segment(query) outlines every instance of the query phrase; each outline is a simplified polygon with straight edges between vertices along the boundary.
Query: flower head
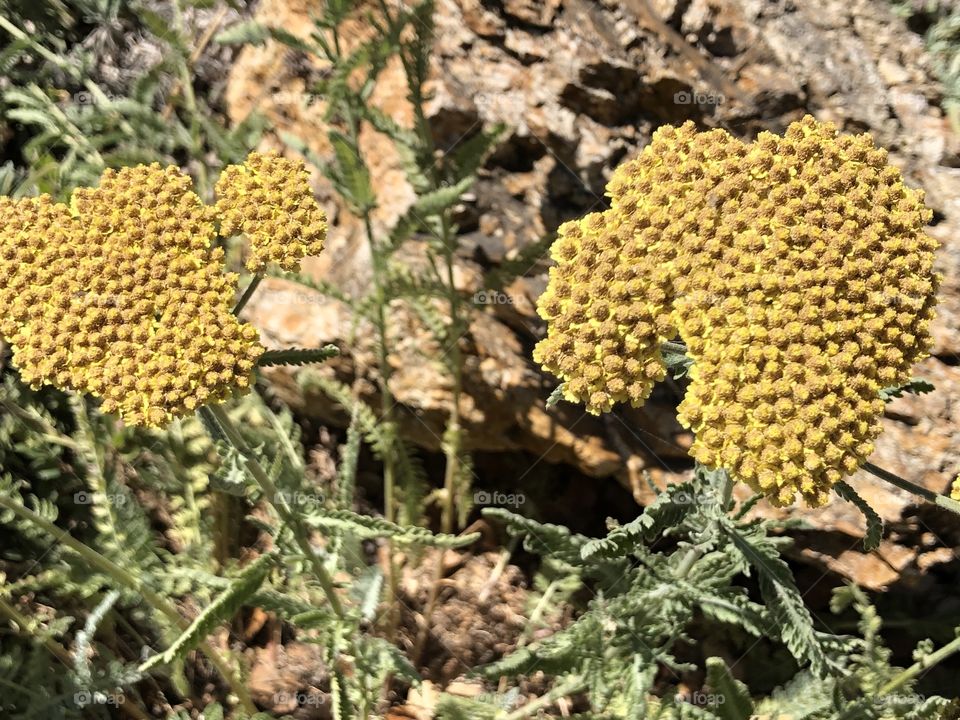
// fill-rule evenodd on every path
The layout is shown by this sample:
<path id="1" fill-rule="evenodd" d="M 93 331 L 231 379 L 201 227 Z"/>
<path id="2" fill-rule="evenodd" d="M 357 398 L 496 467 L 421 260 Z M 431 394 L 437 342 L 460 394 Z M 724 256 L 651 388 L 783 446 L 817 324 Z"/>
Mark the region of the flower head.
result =
<path id="1" fill-rule="evenodd" d="M 823 505 L 833 484 L 858 468 L 872 451 L 884 405 L 878 390 L 908 381 L 910 367 L 927 353 L 938 277 L 932 270 L 936 243 L 922 231 L 931 216 L 921 192 L 908 189 L 869 135 L 841 136 L 832 125 L 808 118 L 792 124 L 783 137 L 761 132 L 754 144 L 744 144 L 720 129 L 698 134 L 692 123 L 659 129 L 646 149 L 616 171 L 608 186 L 611 209 L 562 226 L 553 254 L 557 262 L 537 309 L 548 322 L 548 336 L 536 347 L 535 358 L 564 381 L 566 398 L 584 402 L 591 412 L 607 411 L 618 400 L 640 405 L 664 369 L 658 344 L 680 335 L 693 361 L 690 386 L 679 408 L 679 421 L 697 433 L 690 453 L 706 466 L 723 467 L 780 505 L 792 503 L 798 492 L 809 505 Z M 643 373 L 623 375 L 627 362 Z"/>
<path id="2" fill-rule="evenodd" d="M 49 196 L 18 200 L 0 196 L 0 332 L 12 345 L 14 362 L 31 386 L 49 384 L 103 398 L 103 411 L 116 412 L 131 424 L 160 425 L 205 403 L 217 402 L 250 385 L 254 364 L 263 351 L 257 330 L 231 314 L 238 276 L 223 271 L 223 250 L 211 247 L 216 234 L 209 210 L 192 190 L 190 179 L 175 168 L 152 165 L 105 171 L 97 189 L 76 189 L 69 205 L 54 202 Z"/>
<path id="3" fill-rule="evenodd" d="M 311 193 L 308 174 L 302 161 L 290 160 L 275 154 L 251 153 L 243 165 L 232 165 L 225 168 L 215 186 L 218 197 L 215 209 L 223 236 L 245 233 L 250 238 L 250 251 L 246 265 L 249 272 L 262 273 L 268 264 L 275 264 L 284 270 L 295 271 L 302 258 L 319 254 L 322 250 L 327 228 L 325 215 Z"/>

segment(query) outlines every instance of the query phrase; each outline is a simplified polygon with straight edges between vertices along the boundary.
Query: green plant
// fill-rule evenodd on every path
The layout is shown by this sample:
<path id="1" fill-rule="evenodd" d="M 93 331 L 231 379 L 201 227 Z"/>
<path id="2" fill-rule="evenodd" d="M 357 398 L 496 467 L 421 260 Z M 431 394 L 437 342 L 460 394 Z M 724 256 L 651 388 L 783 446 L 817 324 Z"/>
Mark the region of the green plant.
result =
<path id="1" fill-rule="evenodd" d="M 781 554 L 789 540 L 780 535 L 783 524 L 749 517 L 760 495 L 738 504 L 731 499 L 732 482 L 727 473 L 698 467 L 691 482 L 669 486 L 631 523 L 613 526 L 605 538 L 589 538 L 500 509 L 485 509 L 483 514 L 502 523 L 510 535 L 522 539 L 524 549 L 549 560 L 566 583 L 579 583 L 590 599 L 575 621 L 560 631 L 476 672 L 491 680 L 528 675 L 534 669 L 554 676 L 554 692 L 547 700 L 511 710 L 499 706 L 499 698 L 483 703 L 446 696 L 440 704 L 442 718 L 518 718 L 534 716 L 545 704 L 564 696 L 586 696 L 589 709 L 579 717 L 610 718 L 725 718 L 741 720 L 759 716 L 805 718 L 938 718 L 955 703 L 946 698 L 917 696 L 913 684 L 918 674 L 960 650 L 960 639 L 935 651 L 927 642 L 917 648 L 915 665 L 905 670 L 890 666 L 890 653 L 879 638 L 881 621 L 863 593 L 851 585 L 836 590 L 831 608 L 838 613 L 852 605 L 860 617 L 858 637 L 833 634 L 810 614 Z M 695 636 L 720 633 L 722 627 L 736 627 L 750 649 L 765 639 L 785 648 L 793 658 L 791 679 L 766 698 L 757 700 L 747 681 L 734 680 L 725 660 L 703 657 L 706 671 L 700 687 L 690 688 L 686 677 L 698 667 L 678 657 L 696 648 Z M 756 600 L 742 583 L 743 576 L 754 577 L 760 592 Z"/>
<path id="2" fill-rule="evenodd" d="M 160 677 L 184 697 L 189 693 L 183 664 L 197 648 L 212 662 L 234 700 L 247 715 L 256 712 L 234 658 L 224 657 L 207 639 L 249 603 L 271 609 L 307 633 L 314 632 L 329 667 L 351 665 L 331 686 L 332 701 L 339 715 L 370 715 L 379 704 L 376 691 L 390 675 L 416 680 L 416 674 L 390 644 L 358 631 L 377 604 L 380 586 L 365 575 L 353 586 L 360 601 L 347 606 L 332 578 L 347 563 L 343 556 L 321 555 L 311 542 L 314 529 L 337 539 L 387 537 L 395 544 L 456 547 L 473 542 L 477 536 L 434 535 L 424 529 L 359 515 L 351 509 L 353 479 L 344 474 L 340 508 L 306 486 L 303 452 L 296 429 L 261 402 L 258 408 L 268 422 L 254 437 L 257 452 L 221 403 L 250 385 L 243 376 L 222 378 L 217 366 L 246 328 L 234 315 L 232 337 L 217 334 L 226 324 L 216 323 L 211 336 L 193 332 L 170 357 L 190 397 L 171 403 L 161 419 L 148 405 L 168 403 L 168 390 L 148 387 L 157 380 L 149 367 L 162 359 L 161 333 L 204 313 L 179 313 L 185 303 L 221 303 L 238 278 L 220 268 L 223 252 L 216 249 L 203 258 L 187 257 L 190 267 L 197 266 L 209 287 L 189 288 L 181 303 L 169 305 L 165 288 L 125 284 L 123 263 L 116 265 L 114 286 L 83 271 L 83 261 L 64 266 L 55 277 L 43 273 L 58 269 L 56 262 L 7 264 L 4 270 L 9 285 L 54 298 L 105 290 L 112 303 L 103 322 L 101 307 L 83 307 L 76 325 L 92 331 L 82 341 L 74 328 L 73 349 L 48 367 L 30 351 L 32 340 L 58 322 L 69 332 L 70 316 L 39 317 L 16 296 L 3 295 L 14 360 L 35 385 L 58 388 L 57 403 L 68 413 L 69 429 L 62 428 L 42 403 L 31 403 L 17 382 L 8 383 L 3 403 L 13 427 L 63 451 L 82 472 L 90 495 L 74 496 L 74 503 L 90 506 L 95 533 L 92 544 L 57 528 L 58 506 L 46 501 L 29 502 L 31 483 L 12 464 L 0 494 L 3 519 L 33 537 L 38 531 L 64 550 L 61 569 L 94 571 L 93 583 L 79 587 L 57 574 L 53 591 L 88 598 L 96 589 L 111 588 L 93 608 L 74 639 L 76 667 L 66 678 L 81 713 L 88 700 L 128 704 L 122 693 L 103 696 L 103 688 L 121 688 Z M 208 433 L 206 456 L 215 449 L 222 457 L 216 483 L 185 470 L 184 459 L 210 463 L 195 441 L 188 448 L 181 423 L 172 430 L 168 451 L 153 455 L 151 466 L 186 484 L 187 511 L 173 517 L 182 522 L 178 538 L 204 541 L 197 504 L 196 491 L 212 494 L 214 503 L 226 492 L 268 506 L 274 514 L 256 523 L 269 547 L 241 568 L 223 552 L 217 558 L 228 572 L 210 573 L 209 558 L 199 552 L 172 574 L 167 551 L 155 544 L 149 522 L 124 481 L 134 467 L 122 454 L 123 434 L 106 410 L 120 408 L 130 428 L 167 426 L 199 404 L 199 417 Z M 71 233 L 68 213 L 47 222 L 34 204 L 58 210 L 48 199 L 9 201 L 11 213 L 22 211 L 17 232 L 0 238 L 5 256 L 47 246 L 47 231 L 63 233 L 67 242 L 48 244 L 52 252 L 86 260 L 89 249 L 120 243 L 163 275 L 179 266 L 184 244 L 210 251 L 212 224 L 203 232 L 184 232 L 181 223 L 233 212 L 235 200 L 225 182 L 217 186 L 229 201 L 206 213 L 194 197 L 185 208 L 175 204 L 190 180 L 153 165 L 116 174 L 107 171 L 99 191 L 75 191 L 75 203 L 82 211 L 99 193 L 115 199 L 145 189 L 155 193 L 161 216 L 141 215 L 141 224 L 123 224 L 120 210 L 131 203 L 115 202 L 97 217 L 115 216 L 113 224 L 94 220 L 88 233 Z M 262 216 L 221 223 L 221 233 L 249 232 L 258 264 L 299 257 L 317 248 L 325 227 L 313 198 L 299 198 L 307 180 L 300 174 L 276 176 L 267 169 L 281 160 L 256 155 L 250 166 L 263 183 L 252 188 L 241 182 L 241 193 L 250 193 L 257 208 L 269 211 L 269 220 L 287 227 L 290 241 L 277 250 L 274 233 L 259 243 Z M 87 659 L 102 621 L 113 608 L 142 604 L 148 612 L 125 626 L 145 650 L 158 642 L 163 649 L 140 661 L 109 646 L 96 648 L 109 662 L 95 674 Z M 111 403 L 111 394 L 98 409 L 73 390 L 102 394 L 90 383 L 118 359 L 142 356 L 148 372 L 124 391 L 124 401 L 137 398 L 131 407 Z M 49 625 L 30 622 L 6 600 L 0 609 L 13 626 L 59 659 L 70 656 L 49 634 L 67 632 L 71 618 L 50 618 Z M 252 352 L 240 346 L 237 353 L 268 366 L 321 361 L 332 354 L 329 349 Z M 203 610 L 188 620 L 167 597 L 185 592 L 208 599 Z M 231 384 L 215 395 L 204 391 L 210 378 Z M 191 361 L 185 345 L 198 339 L 205 349 Z M 148 314 L 149 329 L 138 333 L 133 315 Z M 159 173 L 176 186 L 151 188 Z M 273 448 L 272 462 L 263 461 L 267 437 Z M 129 712 L 145 716 L 140 703 L 131 699 Z M 313 203 L 313 212 L 303 212 L 303 202 Z M 35 333 L 22 329 L 37 321 Z M 297 570 L 286 578 L 278 569 Z M 281 187 L 283 199 L 271 205 Z M 355 472 L 355 459 L 344 470 Z"/>
<path id="3" fill-rule="evenodd" d="M 426 482 L 420 464 L 399 436 L 395 400 L 390 386 L 392 342 L 389 308 L 401 302 L 414 312 L 436 343 L 434 356 L 450 379 L 450 405 L 442 445 L 446 461 L 443 488 L 428 497 L 440 503 L 442 532 L 453 533 L 471 510 L 470 485 L 472 478 L 471 460 L 465 449 L 460 416 L 463 381 L 462 338 L 467 332 L 473 307 L 454 279 L 457 229 L 452 219 L 453 210 L 475 181 L 477 172 L 500 133 L 500 127 L 481 131 L 446 153 L 437 147 L 426 114 L 429 56 L 433 40 L 434 3 L 429 0 L 396 9 L 382 1 L 363 14 L 370 37 L 349 41 L 341 35 L 343 22 L 361 12 L 352 2 L 327 2 L 309 42 L 291 36 L 282 29 L 248 23 L 226 30 L 220 41 L 262 42 L 268 37 L 328 62 L 335 70 L 312 90 L 326 101 L 325 119 L 334 128 L 329 135 L 334 157 L 329 163 L 310 154 L 302 141 L 289 137 L 327 175 L 349 211 L 361 221 L 372 260 L 373 283 L 366 297 L 342 298 L 376 330 L 380 405 L 376 419 L 364 410 L 350 410 L 356 402 L 347 388 L 330 380 L 307 378 L 352 412 L 361 412 L 368 437 L 384 465 L 384 514 L 387 520 L 419 524 L 424 518 Z M 388 234 L 377 234 L 372 215 L 379 201 L 360 141 L 360 131 L 365 124 L 390 140 L 416 198 Z M 380 74 L 393 58 L 402 65 L 414 127 L 404 128 L 372 103 L 371 96 Z M 393 257 L 414 234 L 424 241 L 428 263 L 425 274 L 414 272 Z M 300 277 L 300 281 L 340 298 L 342 293 Z M 392 567 L 389 586 L 395 595 L 397 569 Z M 427 613 L 428 619 L 437 598 L 433 595 Z"/>
<path id="4" fill-rule="evenodd" d="M 336 720 L 382 716 L 394 697 L 419 682 L 416 665 L 438 603 L 442 563 L 437 561 L 412 658 L 391 642 L 397 618 L 377 616 L 397 598 L 398 549 L 416 564 L 421 549 L 470 546 L 478 535 L 454 535 L 469 511 L 470 456 L 459 416 L 463 360 L 459 343 L 474 309 L 454 283 L 455 207 L 472 184 L 497 136 L 496 128 L 476 134 L 455 150 L 439 154 L 424 109 L 434 7 L 430 2 L 395 8 L 387 3 L 327 2 L 314 35 L 305 42 L 280 29 L 247 24 L 231 28 L 221 40 L 263 42 L 268 37 L 331 62 L 332 70 L 315 90 L 326 96 L 334 157 L 329 164 L 312 157 L 362 223 L 375 265 L 370 295 L 355 298 L 289 270 L 302 255 L 318 250 L 321 222 L 298 164 L 256 156 L 246 166 L 229 169 L 218 184 L 220 236 L 242 231 L 249 242 L 246 287 L 224 273 L 223 254 L 209 248 L 230 246 L 230 267 L 241 267 L 243 243 L 217 236 L 207 225 L 191 225 L 190 238 L 209 250 L 199 261 L 214 276 L 223 312 L 216 328 L 244 326 L 238 316 L 268 271 L 343 298 L 376 328 L 381 404 L 374 410 L 347 386 L 309 373 L 301 381 L 319 386 L 349 412 L 335 479 L 318 480 L 305 459 L 310 448 L 297 419 L 274 397 L 258 368 L 275 365 L 309 365 L 336 355 L 336 347 L 267 351 L 256 346 L 238 376 L 253 368 L 250 383 L 217 374 L 212 387 L 243 391 L 179 396 L 167 414 L 139 411 L 142 400 L 152 401 L 153 374 L 115 396 L 117 403 L 98 405 L 95 390 L 74 378 L 83 353 L 83 380 L 101 357 L 87 357 L 88 346 L 118 347 L 101 336 L 81 342 L 71 333 L 22 351 L 63 316 L 40 303 L 2 314 L 16 367 L 4 367 L 0 389 L 0 707 L 5 718 L 105 717 L 115 711 L 133 717 L 264 719 L 249 691 L 248 649 L 234 631 L 255 607 L 301 641 L 316 645 L 328 674 L 325 701 Z M 960 651 L 960 640 L 919 644 L 912 665 L 899 669 L 880 637 L 882 622 L 863 591 L 841 587 L 832 608 L 857 617 L 856 635 L 838 635 L 810 612 L 782 552 L 790 542 L 782 533 L 795 524 L 760 520 L 750 512 L 765 496 L 732 500 L 735 476 L 697 463 L 691 481 L 656 491 L 656 499 L 628 524 L 610 523 L 601 538 L 489 507 L 483 514 L 510 537 L 503 563 L 519 548 L 540 559 L 517 650 L 476 673 L 498 688 L 470 700 L 442 694 L 436 708 L 438 717 L 520 720 L 564 703 L 575 718 L 721 718 L 733 720 L 776 714 L 815 720 L 956 717 L 956 700 L 918 696 L 917 681 L 929 669 Z M 27 195 L 48 188 L 61 195 L 139 154 L 179 160 L 196 176 L 196 203 L 210 202 L 214 173 L 244 156 L 252 127 L 221 133 L 213 113 L 195 92 L 190 59 L 196 54 L 179 4 L 170 9 L 173 29 L 140 4 L 58 1 L 40 10 L 35 37 L 23 31 L 25 14 L 0 19 L 0 26 L 15 39 L 1 59 L 14 68 L 14 87 L 6 99 L 20 128 L 33 128 L 22 165 L 2 175 L 2 190 Z M 631 287 L 634 302 L 650 295 L 654 308 L 639 391 L 610 383 L 624 377 L 604 332 L 573 338 L 573 368 L 562 353 L 543 351 L 566 376 L 550 403 L 564 396 L 604 409 L 610 400 L 644 399 L 645 382 L 667 375 L 697 384 L 701 409 L 683 408 L 712 453 L 725 461 L 731 449 L 708 435 L 730 393 L 705 396 L 730 378 L 709 378 L 714 357 L 687 311 L 676 343 L 665 306 L 649 282 Z M 406 303 L 431 333 L 452 387 L 442 491 L 426 495 L 426 474 L 402 439 L 390 387 L 391 304 Z M 133 97 L 101 101 L 76 49 L 55 30 L 80 6 L 112 22 L 126 13 L 139 19 L 172 52 L 146 75 Z M 375 232 L 372 212 L 379 201 L 358 138 L 364 124 L 392 140 L 418 198 L 389 234 Z M 55 291 L 90 292 L 66 262 L 58 280 L 48 266 L 19 255 L 39 214 L 12 215 L 0 235 L 5 278 L 49 301 Z M 770 694 L 737 663 L 699 651 L 695 643 L 705 632 L 749 656 L 758 645 L 775 656 L 779 687 Z M 415 123 L 403 128 L 369 103 L 376 82 L 389 61 L 403 67 Z M 357 475 L 364 441 L 383 464 L 385 497 L 383 518 L 357 512 Z M 194 356 L 201 378 L 244 350 L 214 330 L 181 338 L 210 345 Z M 877 372 L 871 410 L 904 392 L 930 392 L 930 385 L 903 372 Z M 871 161 L 892 201 L 906 201 L 887 214 L 902 231 L 923 214 L 888 171 Z M 847 482 L 832 476 L 830 489 L 859 507 L 866 517 L 865 547 L 877 547 L 884 531 L 879 517 Z M 85 109 L 55 103 L 52 67 L 99 100 Z M 562 264 L 600 231 L 596 217 L 584 221 L 585 232 L 561 230 L 557 253 Z M 868 471 L 943 508 L 957 511 L 958 503 L 866 463 Z M 417 238 L 429 249 L 423 274 L 404 268 L 395 253 L 406 240 Z M 544 692 L 519 707 L 513 680 L 542 671 Z M 86 237 L 62 211 L 42 228 L 83 246 Z M 97 233 L 123 224 L 111 204 L 99 205 L 87 224 Z M 365 11 L 370 37 L 348 44 L 340 25 Z M 679 186 L 674 194 L 643 198 L 655 223 L 664 224 L 663 205 L 692 189 Z M 386 573 L 364 550 L 364 541 L 385 540 L 392 549 Z M 549 320 L 556 321 L 568 299 L 554 288 L 542 301 Z M 35 87 L 16 59 L 26 52 L 42 60 Z M 435 499 L 441 509 L 438 534 L 425 528 L 426 503 Z M 116 292 L 124 311 L 144 298 L 136 292 Z M 160 172 L 132 170 L 106 176 L 146 180 Z M 147 251 L 142 265 L 163 268 L 169 257 Z M 292 178 L 283 199 L 262 187 Z M 4 201 L 6 208 L 56 205 L 48 201 Z M 502 269 L 492 283 L 523 269 L 523 258 Z M 912 285 L 922 302 L 913 311 L 927 309 L 929 287 Z M 752 191 L 728 172 L 732 196 Z M 18 304 L 12 293 L 0 293 L 0 310 Z M 150 327 L 132 340 L 149 350 Z M 562 626 L 546 638 L 540 632 L 552 621 Z M 631 203 L 620 196 L 610 220 Z M 97 328 L 121 329 L 116 315 Z M 883 334 L 890 318 L 867 329 Z M 161 82 L 164 72 L 176 78 L 173 87 Z M 126 423 L 107 411 L 122 407 Z"/>
<path id="5" fill-rule="evenodd" d="M 0 101 L 4 123 L 19 130 L 17 153 L 24 157 L 24 167 L 5 166 L 5 191 L 27 196 L 38 191 L 64 195 L 76 187 L 92 184 L 105 168 L 156 161 L 189 165 L 196 178 L 200 195 L 207 200 L 213 186 L 206 158 L 213 157 L 224 164 L 241 161 L 261 135 L 265 123 L 255 114 L 228 131 L 225 121 L 196 93 L 193 67 L 211 38 L 207 35 L 196 38 L 184 15 L 185 6 L 206 4 L 181 0 L 167 4 L 167 16 L 158 15 L 153 4 L 142 2 L 120 3 L 115 0 L 65 0 L 49 4 L 50 13 L 31 34 L 23 21 L 38 22 L 20 3 L 0 13 L 0 31 L 11 39 L 0 58 L 0 66 L 15 79 Z M 95 32 L 122 38 L 125 28 L 135 27 L 159 47 L 158 62 L 124 81 L 122 91 L 106 87 L 97 75 L 96 58 L 85 40 Z"/>

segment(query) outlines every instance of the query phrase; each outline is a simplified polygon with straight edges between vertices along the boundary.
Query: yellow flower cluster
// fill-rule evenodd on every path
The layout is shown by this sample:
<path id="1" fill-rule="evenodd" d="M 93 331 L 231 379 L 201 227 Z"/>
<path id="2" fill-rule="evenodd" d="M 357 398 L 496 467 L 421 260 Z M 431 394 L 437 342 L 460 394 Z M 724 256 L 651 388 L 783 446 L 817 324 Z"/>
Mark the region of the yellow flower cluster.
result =
<path id="1" fill-rule="evenodd" d="M 226 232 L 248 231 L 254 244 L 250 270 L 260 271 L 270 261 L 289 268 L 306 254 L 320 252 L 326 229 L 325 218 L 311 195 L 303 164 L 253 153 L 244 166 L 227 167 L 217 187 L 222 199 L 215 207 L 206 207 L 192 189 L 190 179 L 175 168 L 156 164 L 104 172 L 98 189 L 76 189 L 69 205 L 55 202 L 48 196 L 18 200 L 0 196 L 0 335 L 8 339 L 24 380 L 35 387 L 49 384 L 103 398 L 102 410 L 120 414 L 127 423 L 158 426 L 208 403 L 218 402 L 251 384 L 253 366 L 263 351 L 255 328 L 238 320 L 231 311 L 239 277 L 223 270 L 223 250 L 213 247 L 217 218 Z"/>
<path id="2" fill-rule="evenodd" d="M 309 176 L 302 161 L 289 160 L 274 154 L 252 153 L 242 166 L 233 165 L 224 169 L 216 186 L 217 196 L 216 211 L 221 223 L 220 231 L 225 237 L 245 232 L 251 242 L 246 268 L 253 273 L 263 272 L 268 264 L 275 264 L 287 271 L 296 271 L 302 258 L 319 254 L 322 250 L 327 228 L 325 215 L 310 191 Z"/>
<path id="3" fill-rule="evenodd" d="M 19 200 L 0 197 L 0 334 L 8 338 L 24 380 L 36 387 L 46 383 L 103 398 L 103 411 L 119 413 L 130 424 L 160 425 L 205 403 L 225 399 L 235 388 L 248 387 L 254 363 L 262 351 L 255 327 L 239 322 L 231 312 L 238 277 L 223 272 L 223 250 L 210 248 L 216 233 L 208 210 L 191 189 L 191 180 L 176 169 L 156 164 L 105 172 L 97 189 L 76 189 L 69 205 L 52 202 L 49 196 Z"/>
<path id="4" fill-rule="evenodd" d="M 535 359 L 565 382 L 566 399 L 583 402 L 592 413 L 607 412 L 616 401 L 640 405 L 666 371 L 658 344 L 680 336 L 694 362 L 689 389 L 679 408 L 679 421 L 697 434 L 690 454 L 708 467 L 723 467 L 780 506 L 792 503 L 797 493 L 812 507 L 824 504 L 834 484 L 859 467 L 872 452 L 884 405 L 878 390 L 908 381 L 910 366 L 929 351 L 929 331 L 939 279 L 932 269 L 936 242 L 922 232 L 931 215 L 920 191 L 910 190 L 869 135 L 839 136 L 834 126 L 808 117 L 791 125 L 783 137 L 764 132 L 748 145 L 719 130 L 698 133 L 692 123 L 659 129 L 646 149 L 617 170 L 608 186 L 611 209 L 562 226 L 552 254 L 557 263 L 537 309 L 548 324 L 548 335 L 536 348 Z"/>

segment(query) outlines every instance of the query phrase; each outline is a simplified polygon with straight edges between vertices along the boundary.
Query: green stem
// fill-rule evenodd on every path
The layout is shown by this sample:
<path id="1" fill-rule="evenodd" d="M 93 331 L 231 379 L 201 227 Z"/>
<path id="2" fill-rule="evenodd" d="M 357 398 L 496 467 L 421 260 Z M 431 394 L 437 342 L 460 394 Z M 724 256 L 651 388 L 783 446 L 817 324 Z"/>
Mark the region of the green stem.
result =
<path id="1" fill-rule="evenodd" d="M 378 338 L 378 353 L 379 385 L 381 400 L 381 422 L 392 425 L 395 403 L 390 387 L 392 372 L 389 363 L 389 339 L 387 317 L 388 300 L 386 291 L 387 267 L 387 258 L 384 251 L 376 241 L 372 220 L 372 208 L 366 204 L 359 209 L 372 262 L 372 277 L 376 314 L 373 319 Z M 396 522 L 397 505 L 396 488 L 396 464 L 392 449 L 383 455 L 383 469 L 384 518 L 391 522 Z M 398 595 L 398 572 L 392 544 L 388 541 L 387 616 L 387 637 L 392 638 L 399 619 L 394 609 Z M 347 97 L 342 107 L 350 146 L 360 159 L 360 122 L 354 110 L 352 98 Z M 331 29 L 333 44 L 333 52 L 324 44 L 323 49 L 329 60 L 337 67 L 343 60 L 343 50 L 338 23 L 333 23 Z"/>
<path id="2" fill-rule="evenodd" d="M 863 468 L 877 477 L 938 506 L 960 515 L 960 502 L 954 500 L 948 496 L 940 494 L 904 479 L 889 471 L 867 462 Z"/>
<path id="3" fill-rule="evenodd" d="M 189 58 L 182 58 L 178 68 L 179 79 L 185 104 L 189 117 L 193 156 L 197 158 L 203 158 L 202 128 L 198 106 L 192 82 L 192 69 Z M 186 45 L 187 41 L 187 31 L 180 0 L 176 0 L 172 3 L 174 20 L 176 31 Z M 197 162 L 197 184 L 201 198 L 208 199 L 210 188 L 206 165 L 202 162 Z"/>
<path id="4" fill-rule="evenodd" d="M 448 328 L 451 359 L 450 365 L 453 377 L 450 415 L 448 419 L 445 467 L 443 507 L 442 516 L 442 532 L 452 534 L 455 529 L 455 511 L 457 504 L 457 480 L 459 473 L 461 445 L 460 406 L 462 391 L 462 361 L 458 334 L 460 327 L 459 315 L 460 311 L 459 296 L 453 283 L 453 267 L 452 252 L 448 251 L 447 263 L 448 277 L 449 309 L 451 320 Z"/>
<path id="5" fill-rule="evenodd" d="M 449 352 L 452 381 L 451 407 L 448 425 L 442 518 L 442 531 L 448 534 L 455 531 L 456 485 L 460 462 L 460 405 L 463 384 L 462 359 L 459 343 L 461 324 L 461 299 L 454 282 L 454 259 L 457 242 L 452 233 L 448 209 L 440 212 L 440 242 L 443 251 L 446 277 L 437 277 L 446 287 L 450 319 L 447 329 L 449 346 L 445 350 Z M 435 191 L 443 187 L 444 174 L 435 160 L 437 156 L 437 146 L 428 120 L 424 110 L 425 99 L 422 84 L 423 78 L 418 74 L 416 61 L 404 52 L 400 52 L 400 57 L 403 64 L 414 114 L 415 129 L 425 151 L 424 155 L 432 161 L 429 170 L 431 190 Z M 387 3 L 381 0 L 379 6 L 393 28 L 400 29 L 397 20 L 392 17 Z"/>
<path id="6" fill-rule="evenodd" d="M 721 490 L 721 499 L 723 512 L 726 512 L 732 508 L 733 490 L 733 482 L 729 472 L 724 470 L 722 471 Z"/>
<path id="7" fill-rule="evenodd" d="M 695 563 L 704 553 L 704 548 L 699 545 L 693 545 L 686 553 L 676 571 L 675 577 L 681 580 L 686 578 Z"/>
<path id="8" fill-rule="evenodd" d="M 21 519 L 31 523 L 55 538 L 57 543 L 61 543 L 77 554 L 90 565 L 114 580 L 118 584 L 141 596 L 154 610 L 168 618 L 182 630 L 186 630 L 190 625 L 171 603 L 145 586 L 139 579 L 88 546 L 77 540 L 45 518 L 10 498 L 0 494 L 0 506 L 12 512 Z M 256 710 L 246 687 L 235 674 L 226 661 L 205 641 L 199 646 L 224 678 L 247 712 L 253 714 Z"/>
<path id="9" fill-rule="evenodd" d="M 247 470 L 260 487 L 266 498 L 290 528 L 301 551 L 307 557 L 329 603 L 337 616 L 343 618 L 345 613 L 330 575 L 310 543 L 308 530 L 299 517 L 290 507 L 286 500 L 278 491 L 274 483 L 244 439 L 223 406 L 215 405 L 201 408 L 212 416 L 215 422 L 223 431 L 228 441 L 242 455 Z"/>
<path id="10" fill-rule="evenodd" d="M 258 287 L 263 279 L 263 275 L 261 273 L 257 273 L 252 278 L 234 307 L 232 311 L 234 316 L 239 316 Z"/>
<path id="11" fill-rule="evenodd" d="M 376 324 L 378 335 L 378 363 L 380 374 L 381 406 L 381 421 L 388 423 L 392 421 L 395 402 L 389 384 L 392 374 L 392 370 L 389 364 L 388 335 L 386 308 L 388 301 L 384 284 L 386 273 L 385 258 L 376 243 L 369 211 L 365 211 L 363 220 L 368 243 L 373 260 L 373 279 L 377 310 Z M 392 455 L 388 453 L 384 458 L 384 513 L 386 520 L 396 522 L 395 469 Z"/>
<path id="12" fill-rule="evenodd" d="M 913 665 L 900 673 L 880 688 L 877 694 L 881 696 L 891 693 L 917 677 L 923 672 L 931 668 L 960 651 L 960 635 L 952 641 L 938 650 L 924 657 Z"/>
<path id="13" fill-rule="evenodd" d="M 378 335 L 378 363 L 380 375 L 381 413 L 381 422 L 392 423 L 395 402 L 389 384 L 392 373 L 389 363 L 387 318 L 386 313 L 387 299 L 384 284 L 386 273 L 385 257 L 376 243 L 369 209 L 365 209 L 363 215 L 365 231 L 373 262 L 373 273 L 374 291 L 377 297 L 376 304 L 376 324 Z M 388 541 L 387 606 L 386 629 L 388 639 L 393 639 L 400 617 L 394 608 L 399 596 L 399 574 L 392 542 Z M 384 516 L 387 521 L 396 523 L 396 512 L 397 508 L 395 460 L 391 451 L 383 456 L 383 466 Z M 356 129 L 353 138 L 357 138 Z"/>
<path id="14" fill-rule="evenodd" d="M 541 621 L 543 614 L 553 597 L 559 585 L 559 580 L 552 580 L 545 590 L 531 614 L 523 633 L 517 645 L 518 649 L 524 647 L 536 631 L 536 627 Z"/>

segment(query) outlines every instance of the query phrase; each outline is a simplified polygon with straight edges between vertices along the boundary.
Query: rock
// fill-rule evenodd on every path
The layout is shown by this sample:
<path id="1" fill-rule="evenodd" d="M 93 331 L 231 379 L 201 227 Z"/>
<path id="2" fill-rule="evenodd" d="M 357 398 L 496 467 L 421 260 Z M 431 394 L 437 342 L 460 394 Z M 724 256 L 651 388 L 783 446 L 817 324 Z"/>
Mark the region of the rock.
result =
<path id="1" fill-rule="evenodd" d="M 314 645 L 295 641 L 282 644 L 271 644 L 264 648 L 252 649 L 253 659 L 247 684 L 251 696 L 258 706 L 279 715 L 291 715 L 297 720 L 326 720 L 332 717 L 332 707 L 329 692 L 329 677 L 321 658 L 320 650 Z"/>
<path id="2" fill-rule="evenodd" d="M 462 16 L 466 27 L 478 36 L 485 38 L 498 38 L 503 36 L 506 23 L 500 15 L 486 8 L 481 0 L 462 0 Z"/>
<path id="3" fill-rule="evenodd" d="M 527 24 L 543 28 L 549 28 L 561 3 L 561 0 L 503 0 L 502 4 L 504 13 L 509 17 Z"/>
<path id="4" fill-rule="evenodd" d="M 527 624 L 525 604 L 528 596 L 522 572 L 515 565 L 506 565 L 501 572 L 495 570 L 500 553 L 491 552 L 473 556 L 459 556 L 457 565 L 445 571 L 430 624 L 431 631 L 423 648 L 419 669 L 424 677 L 443 685 L 477 667 L 500 658 L 513 649 Z M 432 587 L 436 552 L 432 551 L 415 570 L 405 569 L 400 584 L 400 602 L 403 619 L 399 645 L 410 655 L 418 641 L 415 635 Z"/>

